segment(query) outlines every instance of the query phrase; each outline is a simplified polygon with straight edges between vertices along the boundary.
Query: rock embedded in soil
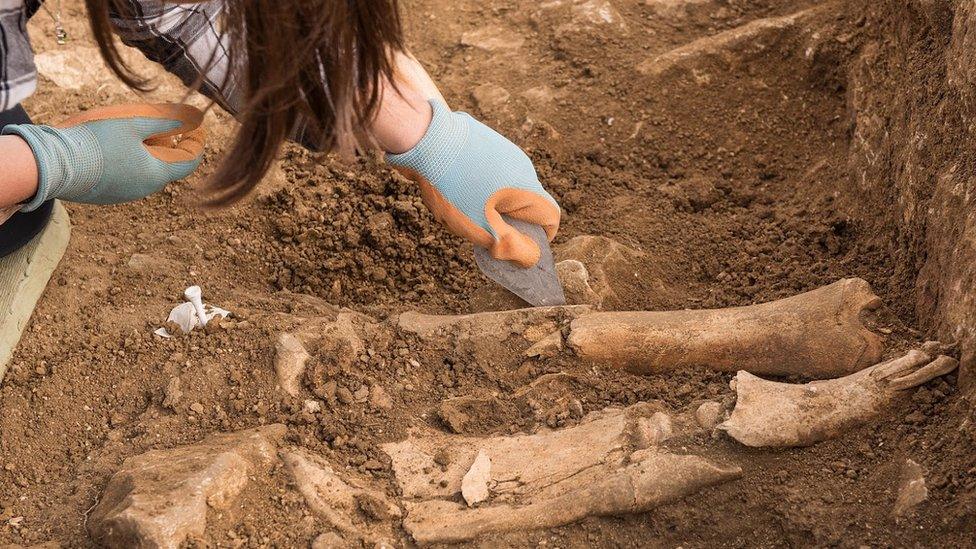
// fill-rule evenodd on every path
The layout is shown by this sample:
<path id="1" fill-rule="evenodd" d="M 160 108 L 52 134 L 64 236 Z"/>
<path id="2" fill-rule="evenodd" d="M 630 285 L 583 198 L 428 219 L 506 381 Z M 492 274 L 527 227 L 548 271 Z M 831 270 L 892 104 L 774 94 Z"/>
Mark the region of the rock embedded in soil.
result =
<path id="1" fill-rule="evenodd" d="M 319 535 L 312 543 L 311 549 L 345 549 L 350 546 L 350 543 L 345 540 L 338 534 L 334 532 L 328 532 Z"/>
<path id="2" fill-rule="evenodd" d="M 300 340 L 295 335 L 288 333 L 281 333 L 275 343 L 275 354 L 274 365 L 279 384 L 286 393 L 293 397 L 299 397 L 301 388 L 300 381 L 304 375 L 307 362 L 311 357 Z"/>
<path id="3" fill-rule="evenodd" d="M 706 6 L 717 3 L 713 0 L 644 0 L 643 4 L 651 8 L 656 16 L 671 21 L 677 22 L 686 19 L 691 11 L 702 6 Z"/>
<path id="4" fill-rule="evenodd" d="M 209 508 L 228 516 L 236 514 L 233 504 L 236 498 L 253 477 L 266 475 L 277 459 L 277 446 L 287 430 L 284 425 L 277 424 L 233 433 L 215 435 L 198 444 L 163 450 L 154 450 L 125 460 L 121 468 L 111 479 L 89 517 L 88 530 L 95 542 L 108 547 L 139 547 L 178 548 L 188 537 L 204 535 Z"/>
<path id="5" fill-rule="evenodd" d="M 635 432 L 638 446 L 646 448 L 660 445 L 668 440 L 674 432 L 673 423 L 670 416 L 663 412 L 656 412 L 649 417 L 642 417 L 637 420 L 637 428 Z"/>
<path id="6" fill-rule="evenodd" d="M 476 30 L 468 31 L 463 34 L 460 39 L 461 45 L 470 47 L 474 47 L 489 52 L 510 52 L 519 49 L 524 44 L 524 39 L 511 30 L 496 26 L 487 26 Z"/>
<path id="7" fill-rule="evenodd" d="M 669 278 L 644 253 L 609 238 L 600 236 L 584 235 L 573 238 L 554 249 L 557 273 L 569 305 L 591 305 L 599 309 L 619 309 L 639 298 L 639 302 L 662 306 L 678 301 L 679 293 L 664 281 Z M 487 284 L 472 295 L 470 302 L 473 309 L 481 311 L 511 310 L 528 307 L 527 303 L 496 284 Z"/>
<path id="8" fill-rule="evenodd" d="M 557 330 L 536 343 L 525 352 L 525 356 L 531 358 L 551 358 L 558 355 L 562 350 L 564 346 L 562 332 Z"/>
<path id="9" fill-rule="evenodd" d="M 374 408 L 382 410 L 390 410 L 393 406 L 393 402 L 390 396 L 380 384 L 372 384 L 369 389 L 369 403 Z"/>
<path id="10" fill-rule="evenodd" d="M 504 107 L 509 100 L 511 96 L 510 92 L 497 84 L 487 83 L 479 86 L 473 90 L 472 96 L 477 107 L 484 112 L 489 112 L 496 111 Z"/>
<path id="11" fill-rule="evenodd" d="M 590 284 L 590 275 L 585 265 L 577 260 L 569 259 L 561 261 L 556 264 L 556 270 L 559 280 L 563 287 L 567 303 L 576 305 L 583 304 L 593 305 L 599 308 L 605 296 L 601 296 L 594 291 Z"/>
<path id="12" fill-rule="evenodd" d="M 723 421 L 724 409 L 721 403 L 713 401 L 707 401 L 699 406 L 695 413 L 696 420 L 700 427 L 710 432 Z"/>
<path id="13" fill-rule="evenodd" d="M 892 516 L 899 518 L 905 517 L 914 512 L 917 507 L 928 498 L 928 490 L 926 484 L 924 472 L 919 464 L 908 458 L 902 466 L 900 483 L 897 496 L 892 511 Z"/>
<path id="14" fill-rule="evenodd" d="M 162 407 L 175 411 L 183 395 L 181 388 L 181 381 L 179 377 L 172 377 L 167 384 L 163 393 L 164 397 L 162 403 Z"/>
<path id="15" fill-rule="evenodd" d="M 86 87 L 93 87 L 104 85 L 119 87 L 118 82 L 100 61 L 100 56 L 97 49 L 89 47 L 74 47 L 39 53 L 34 56 L 34 62 L 40 75 L 50 80 L 61 89 L 70 90 L 79 90 Z"/>
<path id="16" fill-rule="evenodd" d="M 468 506 L 473 506 L 488 499 L 489 495 L 489 485 L 491 481 L 491 461 L 489 456 L 483 451 L 479 451 L 473 463 L 468 471 L 462 479 L 461 488 L 462 497 L 463 497 Z"/>
<path id="17" fill-rule="evenodd" d="M 632 294 L 639 293 L 645 294 L 652 293 L 657 296 L 654 301 L 665 302 L 671 300 L 673 292 L 664 282 L 665 277 L 650 263 L 646 254 L 609 238 L 590 235 L 582 235 L 574 238 L 557 247 L 554 252 L 559 263 L 569 260 L 577 261 L 585 267 L 587 274 L 585 282 L 596 296 L 592 297 L 585 287 L 575 288 L 578 279 L 570 277 L 566 280 L 572 289 L 580 294 L 578 298 L 601 309 L 617 309 L 623 307 Z"/>

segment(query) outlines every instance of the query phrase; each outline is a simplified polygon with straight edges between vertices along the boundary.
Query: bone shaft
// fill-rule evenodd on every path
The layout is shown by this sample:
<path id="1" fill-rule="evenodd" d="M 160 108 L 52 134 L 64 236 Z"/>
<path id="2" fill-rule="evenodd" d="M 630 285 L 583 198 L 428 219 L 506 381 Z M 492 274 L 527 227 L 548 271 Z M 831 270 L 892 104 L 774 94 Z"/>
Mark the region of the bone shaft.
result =
<path id="1" fill-rule="evenodd" d="M 830 378 L 848 374 L 876 363 L 880 357 L 881 339 L 862 325 L 859 316 L 862 310 L 877 307 L 878 301 L 864 280 L 848 279 L 798 296 L 760 305 L 719 310 L 656 312 L 613 312 L 584 315 L 572 322 L 568 343 L 582 359 L 629 370 L 638 373 L 657 373 L 684 368 L 701 366 L 720 371 L 735 371 L 741 369 L 764 375 L 797 375 L 817 379 Z"/>
<path id="2" fill-rule="evenodd" d="M 633 511 L 634 501 L 633 486 L 628 475 L 622 472 L 614 474 L 595 485 L 570 492 L 557 497 L 534 502 L 524 506 L 507 506 L 487 507 L 428 517 L 407 526 L 411 534 L 418 543 L 457 543 L 473 539 L 487 532 L 506 532 L 549 528 L 572 523 L 589 516 L 624 513 Z"/>

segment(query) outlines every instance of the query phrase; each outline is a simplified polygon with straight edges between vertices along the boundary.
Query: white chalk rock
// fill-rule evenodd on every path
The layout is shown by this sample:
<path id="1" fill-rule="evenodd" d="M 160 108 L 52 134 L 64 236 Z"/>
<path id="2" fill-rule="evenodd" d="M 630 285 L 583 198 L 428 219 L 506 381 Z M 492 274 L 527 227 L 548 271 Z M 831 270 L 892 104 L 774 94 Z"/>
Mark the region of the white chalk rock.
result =
<path id="1" fill-rule="evenodd" d="M 902 467 L 901 478 L 898 494 L 892 512 L 892 517 L 901 518 L 910 515 L 919 505 L 927 499 L 928 493 L 924 473 L 920 465 L 913 460 L 907 459 Z"/>
<path id="2" fill-rule="evenodd" d="M 461 487 L 462 495 L 469 507 L 488 499 L 490 493 L 489 486 L 491 478 L 491 460 L 484 450 L 480 450 L 471 467 L 462 479 Z"/>

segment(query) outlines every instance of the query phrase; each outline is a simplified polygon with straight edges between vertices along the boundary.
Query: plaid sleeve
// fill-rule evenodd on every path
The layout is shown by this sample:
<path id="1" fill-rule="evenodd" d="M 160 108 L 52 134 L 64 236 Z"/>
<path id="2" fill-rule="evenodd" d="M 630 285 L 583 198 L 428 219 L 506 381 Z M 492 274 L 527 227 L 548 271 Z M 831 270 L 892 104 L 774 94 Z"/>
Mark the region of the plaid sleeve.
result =
<path id="1" fill-rule="evenodd" d="M 211 0 L 197 3 L 175 4 L 158 0 L 128 0 L 127 13 L 112 13 L 111 17 L 117 32 L 124 44 L 140 49 L 148 59 L 160 64 L 168 71 L 177 76 L 188 86 L 199 84 L 201 92 L 214 100 L 231 113 L 239 112 L 243 98 L 231 71 L 226 39 L 220 31 L 220 19 L 223 6 L 222 0 Z"/>

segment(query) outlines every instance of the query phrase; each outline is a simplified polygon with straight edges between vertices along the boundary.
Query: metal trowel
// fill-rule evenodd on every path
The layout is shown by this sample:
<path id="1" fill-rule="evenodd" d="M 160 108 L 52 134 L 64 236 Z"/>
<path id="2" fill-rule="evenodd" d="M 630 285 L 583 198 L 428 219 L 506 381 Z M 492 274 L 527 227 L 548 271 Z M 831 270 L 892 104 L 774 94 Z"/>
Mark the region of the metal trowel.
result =
<path id="1" fill-rule="evenodd" d="M 545 230 L 537 225 L 502 215 L 503 219 L 512 226 L 535 241 L 541 251 L 541 257 L 537 264 L 529 268 L 522 268 L 508 261 L 492 258 L 486 249 L 475 246 L 474 253 L 478 266 L 487 276 L 530 304 L 536 307 L 566 305 L 566 298 L 556 272 L 554 259 Z"/>

